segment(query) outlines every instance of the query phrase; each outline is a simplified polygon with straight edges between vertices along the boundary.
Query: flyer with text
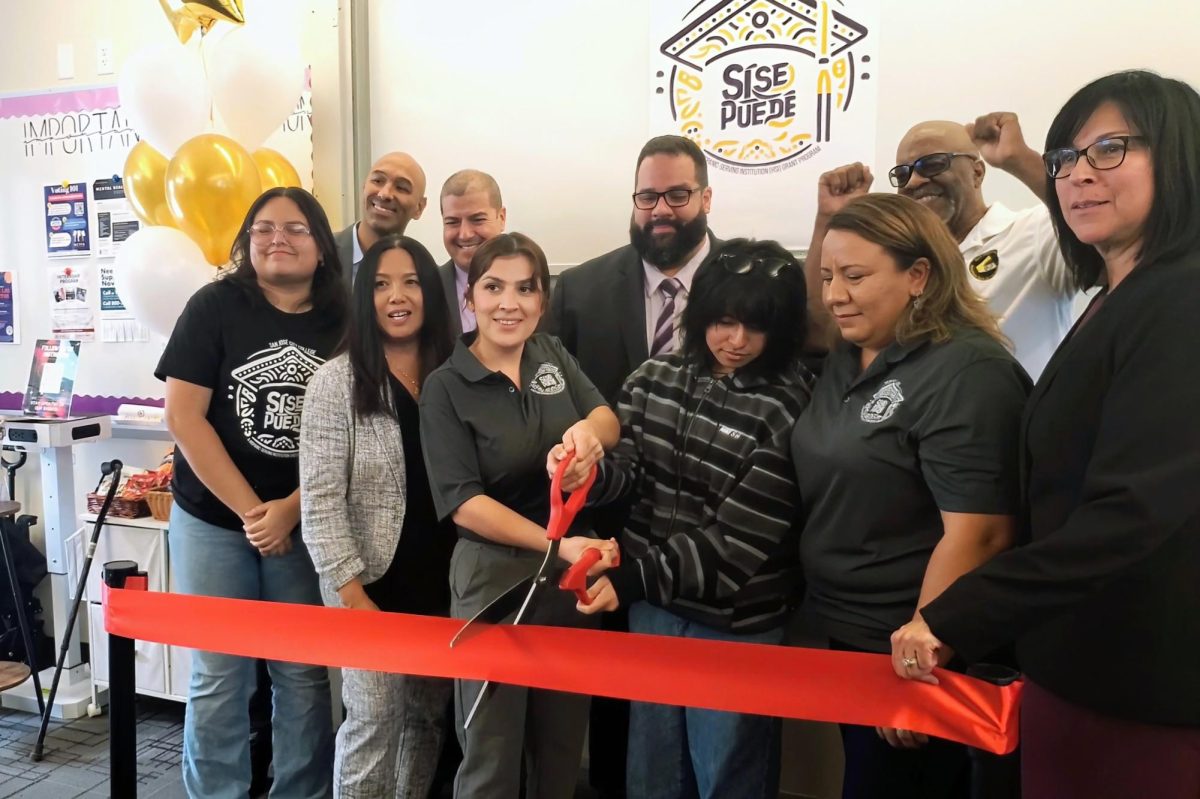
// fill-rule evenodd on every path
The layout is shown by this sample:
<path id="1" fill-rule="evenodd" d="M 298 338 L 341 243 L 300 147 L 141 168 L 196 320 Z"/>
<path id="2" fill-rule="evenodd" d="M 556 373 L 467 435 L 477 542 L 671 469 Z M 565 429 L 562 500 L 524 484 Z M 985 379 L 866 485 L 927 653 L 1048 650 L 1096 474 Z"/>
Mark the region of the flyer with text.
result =
<path id="1" fill-rule="evenodd" d="M 53 257 L 70 257 L 90 254 L 91 248 L 87 188 L 85 183 L 65 183 L 44 186 L 45 218 L 45 230 L 48 256 Z"/>

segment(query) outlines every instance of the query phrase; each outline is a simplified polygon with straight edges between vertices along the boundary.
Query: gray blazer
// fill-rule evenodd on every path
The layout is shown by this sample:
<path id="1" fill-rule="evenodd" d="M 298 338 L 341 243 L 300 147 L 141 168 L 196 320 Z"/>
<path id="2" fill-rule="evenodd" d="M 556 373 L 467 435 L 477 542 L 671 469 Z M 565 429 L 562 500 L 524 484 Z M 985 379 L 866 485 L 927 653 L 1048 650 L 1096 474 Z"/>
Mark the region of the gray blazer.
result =
<path id="1" fill-rule="evenodd" d="M 335 241 L 342 268 L 342 272 L 347 288 L 348 293 L 352 295 L 353 287 L 353 255 L 357 221 L 335 234 Z"/>
<path id="2" fill-rule="evenodd" d="M 309 382 L 303 407 L 300 437 L 301 532 L 320 579 L 325 604 L 339 606 L 336 591 L 356 576 L 365 585 L 382 577 L 395 554 L 405 515 L 406 503 L 405 463 L 399 423 L 384 413 L 361 418 L 353 412 L 351 393 L 351 369 L 345 353 L 325 363 Z"/>

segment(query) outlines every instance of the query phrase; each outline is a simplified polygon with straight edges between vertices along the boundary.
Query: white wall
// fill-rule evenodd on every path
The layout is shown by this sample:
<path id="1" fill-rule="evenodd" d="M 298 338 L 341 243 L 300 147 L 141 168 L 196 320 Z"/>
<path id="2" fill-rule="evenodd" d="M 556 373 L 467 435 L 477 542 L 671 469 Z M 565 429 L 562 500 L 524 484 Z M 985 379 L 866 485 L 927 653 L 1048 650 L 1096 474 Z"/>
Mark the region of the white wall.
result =
<path id="1" fill-rule="evenodd" d="M 432 207 L 408 231 L 442 256 L 436 198 L 441 182 L 456 169 L 473 166 L 493 173 L 502 187 L 509 213 L 509 228 L 531 232 L 558 266 L 576 263 L 626 242 L 635 155 L 648 136 L 648 2 L 616 3 L 599 0 L 528 0 L 520 5 L 479 0 L 450 3 L 419 3 L 376 0 L 370 4 L 371 130 L 375 150 L 408 149 L 426 167 Z M 894 164 L 895 144 L 912 123 L 928 117 L 967 121 L 992 110 L 1017 111 L 1031 145 L 1040 151 L 1049 121 L 1070 93 L 1091 79 L 1122 68 L 1147 67 L 1200 85 L 1200 61 L 1194 54 L 1200 31 L 1200 4 L 1154 0 L 1134 6 L 1083 0 L 1018 0 L 984 3 L 939 0 L 882 0 L 873 68 L 879 95 L 877 149 L 861 157 L 872 162 L 879 190 L 888 190 L 885 171 Z M 1030 194 L 1011 177 L 995 172 L 985 183 L 986 196 L 1017 208 L 1033 203 Z M 792 190 L 764 195 L 760 202 L 775 206 L 816 190 L 798 183 Z M 784 244 L 806 246 L 812 220 L 800 218 Z M 719 194 L 710 220 L 724 236 L 738 234 L 722 226 Z M 681 16 L 696 0 L 678 0 Z"/>

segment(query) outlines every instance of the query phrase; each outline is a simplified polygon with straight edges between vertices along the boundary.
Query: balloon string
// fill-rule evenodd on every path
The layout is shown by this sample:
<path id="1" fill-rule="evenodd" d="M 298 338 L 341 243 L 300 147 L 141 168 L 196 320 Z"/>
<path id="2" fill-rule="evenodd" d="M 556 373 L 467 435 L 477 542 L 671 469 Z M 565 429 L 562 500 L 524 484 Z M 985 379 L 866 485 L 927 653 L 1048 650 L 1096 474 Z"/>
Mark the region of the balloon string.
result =
<path id="1" fill-rule="evenodd" d="M 201 34 L 198 46 L 200 59 L 205 80 L 205 86 L 209 88 L 210 84 L 207 63 L 207 49 L 205 45 L 205 40 L 209 31 L 201 29 Z M 210 131 L 215 130 L 214 101 L 211 90 L 208 93 L 208 114 Z"/>

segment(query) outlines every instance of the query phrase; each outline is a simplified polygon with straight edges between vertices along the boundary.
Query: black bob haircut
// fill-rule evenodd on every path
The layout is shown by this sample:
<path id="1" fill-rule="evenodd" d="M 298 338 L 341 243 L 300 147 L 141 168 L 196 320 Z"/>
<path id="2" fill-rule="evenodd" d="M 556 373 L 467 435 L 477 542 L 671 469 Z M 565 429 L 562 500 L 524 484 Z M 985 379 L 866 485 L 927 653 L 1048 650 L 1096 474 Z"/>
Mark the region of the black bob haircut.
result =
<path id="1" fill-rule="evenodd" d="M 728 316 L 767 335 L 763 353 L 747 367 L 747 371 L 770 376 L 782 373 L 796 362 L 804 345 L 807 328 L 806 287 L 802 268 L 793 255 L 775 241 L 739 238 L 728 241 L 712 252 L 696 273 L 681 320 L 682 336 L 681 352 L 689 362 L 712 366 L 714 358 L 706 343 L 706 332 L 709 326 Z M 742 268 L 752 266 L 743 274 L 734 273 L 729 267 Z"/>
<path id="2" fill-rule="evenodd" d="M 1189 84 L 1142 70 L 1131 70 L 1112 74 L 1093 81 L 1076 92 L 1056 115 L 1047 133 L 1046 150 L 1075 146 L 1072 142 L 1097 108 L 1109 101 L 1117 106 L 1136 135 L 1144 137 L 1150 153 L 1154 188 L 1152 206 L 1142 234 L 1142 244 L 1135 267 L 1167 261 L 1200 248 L 1200 96 Z M 1047 176 L 1048 204 L 1063 255 L 1078 288 L 1087 289 L 1104 282 L 1104 260 L 1094 246 L 1081 242 L 1069 228 L 1057 196 L 1055 179 Z"/>
<path id="3" fill-rule="evenodd" d="M 344 347 L 347 352 L 353 378 L 353 403 L 355 413 L 361 417 L 379 413 L 395 416 L 395 407 L 387 402 L 388 368 L 385 356 L 384 343 L 375 309 L 375 288 L 376 278 L 383 255 L 390 250 L 399 249 L 407 253 L 413 260 L 422 295 L 423 319 L 419 334 L 418 349 L 420 372 L 417 378 L 420 383 L 449 356 L 452 348 L 452 336 L 448 307 L 435 260 L 422 244 L 406 236 L 390 235 L 380 239 L 366 251 L 356 274 L 352 292 L 352 312 L 348 325 Z"/>

